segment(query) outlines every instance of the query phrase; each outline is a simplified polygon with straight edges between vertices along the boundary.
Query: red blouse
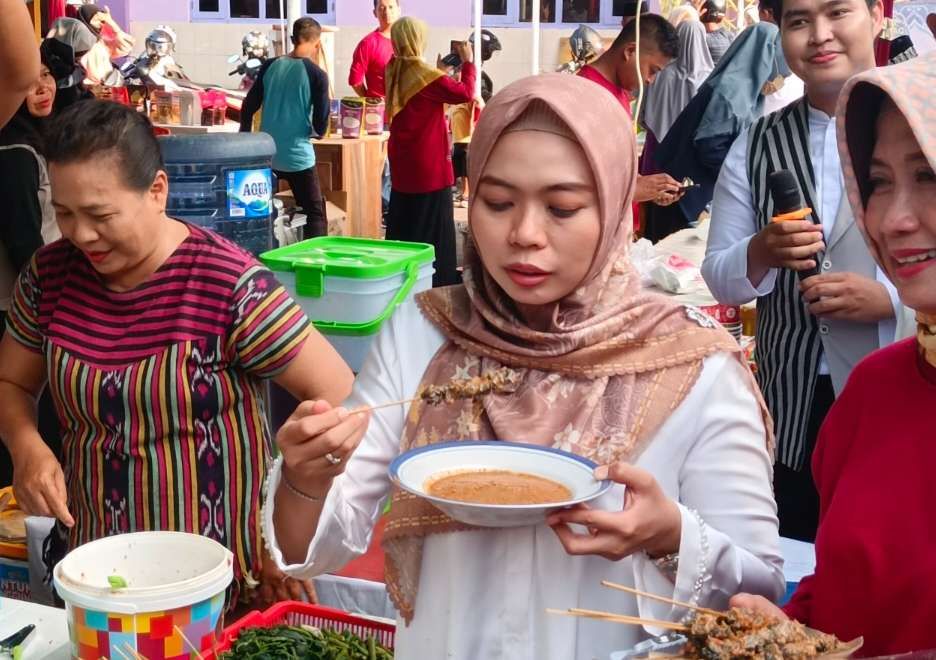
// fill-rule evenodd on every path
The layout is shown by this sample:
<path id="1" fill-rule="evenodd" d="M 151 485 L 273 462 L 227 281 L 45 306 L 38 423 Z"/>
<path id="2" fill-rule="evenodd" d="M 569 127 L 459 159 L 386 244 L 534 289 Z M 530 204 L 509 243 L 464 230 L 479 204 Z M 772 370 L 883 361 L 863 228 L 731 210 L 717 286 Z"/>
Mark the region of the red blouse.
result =
<path id="1" fill-rule="evenodd" d="M 817 537 L 815 574 L 802 581 L 786 609 L 787 614 L 817 629 L 834 634 L 845 641 L 863 635 L 862 655 L 873 656 L 936 648 L 936 504 L 932 493 L 936 462 L 936 374 L 920 359 L 914 338 L 873 353 L 856 367 L 844 390 L 824 421 L 813 460 L 813 471 L 820 497 L 820 523 Z"/>
<path id="2" fill-rule="evenodd" d="M 469 102 L 474 98 L 476 67 L 470 63 L 465 63 L 462 68 L 461 82 L 444 75 L 414 96 L 391 121 L 388 149 L 393 190 L 403 193 L 423 193 L 434 192 L 454 185 L 454 178 L 449 137 L 445 114 L 445 104 L 457 105 Z"/>

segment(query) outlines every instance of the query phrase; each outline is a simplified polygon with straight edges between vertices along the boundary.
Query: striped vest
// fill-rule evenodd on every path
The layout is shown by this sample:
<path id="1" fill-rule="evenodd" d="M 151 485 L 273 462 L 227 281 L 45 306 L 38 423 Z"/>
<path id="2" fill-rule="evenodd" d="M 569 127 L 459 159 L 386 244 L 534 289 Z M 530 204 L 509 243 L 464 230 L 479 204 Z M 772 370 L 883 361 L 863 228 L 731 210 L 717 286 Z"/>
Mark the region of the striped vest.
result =
<path id="1" fill-rule="evenodd" d="M 772 292 L 757 301 L 756 359 L 758 367 L 758 380 L 768 407 L 774 419 L 778 450 L 777 461 L 793 469 L 802 469 L 806 459 L 806 433 L 823 348 L 817 318 L 808 312 L 802 300 L 797 274 L 792 269 L 779 269 L 776 284 Z M 814 173 L 809 150 L 808 105 L 804 98 L 772 114 L 760 119 L 751 126 L 748 145 L 747 170 L 759 230 L 766 226 L 774 215 L 773 203 L 767 184 L 768 174 L 786 168 L 796 174 L 807 206 L 817 210 Z"/>

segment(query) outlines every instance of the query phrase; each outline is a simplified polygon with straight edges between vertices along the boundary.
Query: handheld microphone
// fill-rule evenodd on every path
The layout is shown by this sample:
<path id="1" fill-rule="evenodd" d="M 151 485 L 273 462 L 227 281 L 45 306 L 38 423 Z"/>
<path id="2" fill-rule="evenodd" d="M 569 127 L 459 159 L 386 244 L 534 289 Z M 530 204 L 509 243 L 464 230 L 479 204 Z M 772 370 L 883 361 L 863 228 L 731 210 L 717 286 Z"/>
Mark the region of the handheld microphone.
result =
<path id="1" fill-rule="evenodd" d="M 767 175 L 767 185 L 774 203 L 774 215 L 771 221 L 776 222 L 810 219 L 815 223 L 811 208 L 806 207 L 799 184 L 794 174 L 789 170 L 779 170 Z M 797 271 L 800 280 L 819 274 L 820 253 L 813 256 L 817 266 L 809 270 Z"/>

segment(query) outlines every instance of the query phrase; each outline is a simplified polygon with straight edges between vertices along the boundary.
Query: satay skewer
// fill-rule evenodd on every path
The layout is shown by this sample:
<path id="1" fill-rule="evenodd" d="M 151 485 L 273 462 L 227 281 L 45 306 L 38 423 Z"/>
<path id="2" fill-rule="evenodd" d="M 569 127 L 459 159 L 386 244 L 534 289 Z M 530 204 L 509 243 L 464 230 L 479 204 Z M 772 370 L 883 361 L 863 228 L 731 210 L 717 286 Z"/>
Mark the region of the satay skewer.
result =
<path id="1" fill-rule="evenodd" d="M 571 608 L 567 610 L 546 609 L 546 613 L 552 614 L 596 619 L 610 622 L 661 628 L 680 632 L 684 632 L 688 631 L 688 627 L 684 625 L 668 621 L 662 621 L 612 613 L 608 612 L 596 611 L 578 608 Z"/>
<path id="2" fill-rule="evenodd" d="M 353 412 L 372 412 L 376 410 L 413 403 L 421 400 L 430 405 L 440 405 L 444 403 L 451 403 L 457 400 L 473 399 L 478 400 L 489 394 L 500 393 L 508 390 L 515 382 L 515 375 L 508 369 L 503 368 L 471 378 L 463 379 L 453 379 L 445 385 L 432 385 L 422 388 L 415 397 L 389 402 L 367 407 L 356 408 Z"/>
<path id="3" fill-rule="evenodd" d="M 677 606 L 685 608 L 694 611 L 701 612 L 719 617 L 722 613 L 714 610 L 650 593 L 605 580 L 601 582 L 603 586 L 635 595 Z"/>

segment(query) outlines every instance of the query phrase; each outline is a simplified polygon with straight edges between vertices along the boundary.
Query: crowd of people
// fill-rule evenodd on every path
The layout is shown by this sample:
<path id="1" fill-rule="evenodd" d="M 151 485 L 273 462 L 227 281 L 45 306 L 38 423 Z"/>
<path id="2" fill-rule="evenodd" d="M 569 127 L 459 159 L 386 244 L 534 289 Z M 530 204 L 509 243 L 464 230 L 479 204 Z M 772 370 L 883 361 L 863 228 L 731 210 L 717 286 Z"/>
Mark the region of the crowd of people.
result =
<path id="1" fill-rule="evenodd" d="M 426 63 L 427 24 L 402 14 L 397 0 L 374 0 L 377 28 L 356 48 L 348 82 L 358 94 L 385 100 L 389 139 L 387 238 L 432 243 L 436 250 L 434 288 L 402 304 L 380 332 L 360 373 L 354 375 L 270 271 L 234 243 L 166 214 L 169 182 L 153 127 L 135 108 L 84 98 L 82 57 L 100 38 L 61 21 L 40 48 L 22 35 L 30 20 L 19 0 L 0 0 L 0 31 L 13 55 L 0 63 L 0 184 L 11 203 L 0 229 L 0 436 L 13 461 L 1 474 L 26 512 L 58 520 L 43 550 L 49 567 L 71 548 L 103 536 L 140 530 L 179 530 L 213 537 L 235 552 L 233 607 L 315 596 L 310 580 L 368 551 L 378 519 L 385 517 L 386 586 L 399 615 L 395 649 L 400 658 L 594 658 L 633 646 L 653 632 L 639 627 L 547 615 L 547 608 L 589 608 L 676 622 L 690 613 L 684 608 L 601 588 L 605 579 L 704 608 L 745 607 L 850 639 L 864 636 L 863 655 L 886 655 L 936 648 L 935 514 L 928 505 L 929 468 L 936 463 L 932 416 L 936 389 L 936 55 L 878 63 L 876 52 L 885 17 L 881 0 L 762 0 L 759 21 L 736 36 L 725 32 L 724 7 L 715 0 L 625 21 L 611 45 L 576 75 L 549 73 L 522 79 L 489 96 L 476 94 L 479 54 L 465 41 L 447 62 Z M 562 449 L 591 459 L 614 488 L 594 502 L 557 512 L 540 526 L 482 530 L 451 520 L 426 501 L 393 488 L 387 466 L 404 451 L 451 439 L 503 439 Z M 278 149 L 272 165 L 309 216 L 308 237 L 328 232 L 312 137 L 327 132 L 330 81 L 317 64 L 322 26 L 306 17 L 293 25 L 291 53 L 265 62 L 244 104 L 241 129 L 271 133 Z M 756 376 L 736 340 L 707 314 L 645 290 L 629 253 L 639 231 L 656 240 L 702 221 L 711 227 L 702 274 L 715 299 L 732 306 L 757 300 Z M 503 368 L 513 372 L 516 388 L 441 407 L 412 399 L 422 388 Z M 816 543 L 816 567 L 786 605 L 781 536 Z M 302 402 L 279 429 L 269 429 L 263 385 L 271 379 Z M 456 258 L 453 190 L 458 152 L 469 230 L 461 269 Z M 775 205 L 772 181 L 784 169 L 796 181 L 805 211 L 786 215 Z M 647 135 L 640 155 L 635 121 Z"/>

